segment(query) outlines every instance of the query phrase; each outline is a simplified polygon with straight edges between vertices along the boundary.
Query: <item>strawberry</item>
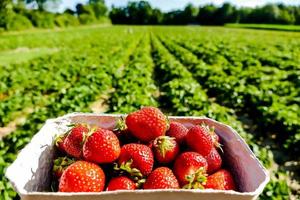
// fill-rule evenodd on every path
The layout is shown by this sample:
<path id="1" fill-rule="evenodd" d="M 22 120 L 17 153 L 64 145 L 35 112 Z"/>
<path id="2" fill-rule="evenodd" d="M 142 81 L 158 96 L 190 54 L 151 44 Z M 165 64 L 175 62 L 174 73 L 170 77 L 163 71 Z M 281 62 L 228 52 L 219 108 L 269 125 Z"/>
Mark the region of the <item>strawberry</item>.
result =
<path id="1" fill-rule="evenodd" d="M 130 179 L 125 176 L 119 176 L 121 177 L 116 177 L 111 179 L 109 182 L 106 190 L 108 191 L 121 190 L 135 190 L 136 188 L 135 183 Z"/>
<path id="2" fill-rule="evenodd" d="M 121 148 L 121 152 L 118 161 L 118 165 L 119 163 L 120 167 L 115 167 L 116 170 L 120 170 L 125 171 L 132 175 L 133 176 L 140 176 L 138 177 L 146 176 L 150 174 L 152 170 L 154 162 L 153 154 L 151 150 L 148 146 L 142 144 L 138 144 L 132 143 L 131 144 L 127 144 L 125 145 Z"/>
<path id="3" fill-rule="evenodd" d="M 160 168 L 156 168 L 148 177 L 143 187 L 145 189 L 179 189 L 179 185 L 178 181 L 172 171 L 172 170 L 166 167 L 158 167 Z"/>
<path id="4" fill-rule="evenodd" d="M 175 137 L 176 138 L 176 142 L 180 144 L 184 144 L 185 142 L 186 136 L 188 132 L 188 130 L 183 124 L 176 122 L 172 122 L 171 121 L 170 126 L 169 130 L 166 132 L 166 136 L 167 135 L 171 137 Z"/>
<path id="5" fill-rule="evenodd" d="M 179 181 L 180 185 L 185 188 L 190 189 L 192 188 L 197 189 L 203 188 L 202 184 L 205 182 L 206 178 L 207 162 L 203 156 L 198 153 L 194 152 L 185 152 L 178 156 L 176 160 L 175 159 L 174 169 L 174 173 Z"/>
<path id="6" fill-rule="evenodd" d="M 216 149 L 217 148 L 218 148 L 222 151 L 223 151 L 221 147 L 222 145 L 220 143 L 220 138 L 216 133 L 214 129 L 214 127 L 210 127 L 203 123 L 204 124 L 200 125 L 206 128 L 206 130 L 208 130 L 212 138 L 213 143 Z"/>
<path id="7" fill-rule="evenodd" d="M 103 191 L 105 183 L 105 175 L 102 169 L 97 165 L 96 164 L 85 161 L 77 161 L 68 167 L 67 167 L 63 173 L 60 179 L 59 186 L 59 192 L 98 192 Z"/>
<path id="8" fill-rule="evenodd" d="M 208 188 L 220 190 L 236 190 L 236 188 L 234 180 L 230 172 L 224 169 L 222 169 L 207 177 L 207 181 L 205 185 L 205 188 L 209 189 Z"/>
<path id="9" fill-rule="evenodd" d="M 141 109 L 130 114 L 126 117 L 126 124 L 130 132 L 137 138 L 143 142 L 149 142 L 157 137 L 164 135 L 165 135 L 167 128 L 168 130 L 168 125 L 166 116 L 158 109 L 153 107 L 145 107 Z"/>
<path id="10" fill-rule="evenodd" d="M 220 155 L 216 149 L 214 147 L 211 152 L 206 156 L 205 157 L 206 161 L 207 159 L 208 166 L 207 173 L 210 174 L 211 174 L 220 169 L 222 164 L 222 160 Z"/>
<path id="11" fill-rule="evenodd" d="M 88 133 L 89 132 L 89 128 L 85 125 L 81 124 L 76 124 L 67 134 L 65 140 L 64 138 L 63 147 L 64 149 L 67 154 L 76 158 L 81 158 L 82 156 L 82 147 L 84 139 Z"/>
<path id="12" fill-rule="evenodd" d="M 169 163 L 173 161 L 179 152 L 179 146 L 174 138 L 167 136 L 161 136 L 157 138 L 153 141 L 152 149 L 153 148 L 154 155 L 156 159 L 159 163 Z"/>
<path id="13" fill-rule="evenodd" d="M 138 142 L 137 138 L 134 137 L 130 132 L 127 127 L 125 123 L 125 118 L 124 120 L 123 115 L 117 122 L 117 123 L 113 131 L 115 131 L 114 132 L 118 138 L 121 144 L 134 143 Z"/>
<path id="14" fill-rule="evenodd" d="M 112 131 L 100 128 L 98 128 L 88 136 L 83 146 L 83 156 L 86 160 L 98 163 L 109 163 L 114 161 L 119 157 L 120 153 L 120 146 L 119 141 L 117 137 Z"/>
<path id="15" fill-rule="evenodd" d="M 70 165 L 76 161 L 73 159 L 71 159 L 67 157 L 60 157 L 54 160 L 53 170 L 55 177 L 59 179 L 61 176 L 64 170 Z"/>
<path id="16" fill-rule="evenodd" d="M 212 138 L 208 129 L 204 126 L 202 126 L 196 125 L 189 129 L 186 139 L 188 146 L 194 150 L 195 151 L 199 153 L 203 156 L 207 156 L 211 151 L 214 146 Z"/>

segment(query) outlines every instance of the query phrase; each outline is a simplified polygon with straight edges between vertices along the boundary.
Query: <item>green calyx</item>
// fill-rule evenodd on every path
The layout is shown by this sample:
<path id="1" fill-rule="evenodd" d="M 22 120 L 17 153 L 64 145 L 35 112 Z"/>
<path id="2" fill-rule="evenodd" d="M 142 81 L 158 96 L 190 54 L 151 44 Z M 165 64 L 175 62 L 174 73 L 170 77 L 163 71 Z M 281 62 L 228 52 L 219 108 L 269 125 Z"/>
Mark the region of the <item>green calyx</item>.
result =
<path id="1" fill-rule="evenodd" d="M 54 144 L 57 148 L 62 141 L 63 143 L 63 139 L 67 136 L 64 134 L 60 135 L 56 135 L 54 139 Z"/>
<path id="2" fill-rule="evenodd" d="M 165 157 L 167 152 L 168 151 L 172 150 L 175 147 L 176 143 L 174 143 L 175 139 L 174 137 L 164 136 L 160 136 L 154 140 L 153 144 L 156 149 L 158 149 L 158 150 L 162 156 L 163 157 Z"/>
<path id="3" fill-rule="evenodd" d="M 139 188 L 145 181 L 146 180 L 142 173 L 141 173 L 139 169 L 135 168 L 131 168 L 133 167 L 131 166 L 133 162 L 133 161 L 131 158 L 130 160 L 121 164 L 120 167 L 116 162 L 114 165 L 114 170 L 119 172 L 120 175 L 126 174 L 130 176 L 131 179 L 135 182 L 137 187 Z"/>
<path id="4" fill-rule="evenodd" d="M 202 185 L 205 185 L 207 180 L 207 176 L 206 171 L 204 167 L 201 167 L 194 173 L 186 176 L 186 180 L 188 181 L 188 184 L 184 185 L 183 188 L 184 189 L 204 189 L 204 186 Z"/>
<path id="5" fill-rule="evenodd" d="M 126 125 L 124 116 L 121 116 L 118 120 L 114 129 L 112 130 L 115 131 L 122 131 L 128 128 L 127 127 Z"/>
<path id="6" fill-rule="evenodd" d="M 65 169 L 70 165 L 75 162 L 75 159 L 73 159 L 66 157 L 60 157 L 56 159 L 55 158 L 53 168 L 53 172 L 61 171 Z"/>
<path id="7" fill-rule="evenodd" d="M 170 127 L 170 120 L 168 116 L 166 114 L 165 118 L 166 116 L 167 127 L 166 131 L 168 131 Z"/>

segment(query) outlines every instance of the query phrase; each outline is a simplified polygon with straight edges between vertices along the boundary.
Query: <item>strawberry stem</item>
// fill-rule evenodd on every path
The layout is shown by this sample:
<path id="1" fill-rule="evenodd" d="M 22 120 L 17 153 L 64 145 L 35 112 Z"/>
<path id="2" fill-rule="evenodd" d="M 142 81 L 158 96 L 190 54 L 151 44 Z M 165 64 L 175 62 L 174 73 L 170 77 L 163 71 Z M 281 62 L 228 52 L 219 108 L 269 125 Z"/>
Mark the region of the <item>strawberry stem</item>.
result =
<path id="1" fill-rule="evenodd" d="M 112 130 L 115 131 L 122 131 L 128 128 L 127 127 L 126 125 L 124 116 L 121 116 L 118 120 L 114 129 Z"/>
<path id="2" fill-rule="evenodd" d="M 57 148 L 61 142 L 63 142 L 64 137 L 65 139 L 66 134 L 67 133 L 60 135 L 56 135 L 54 139 L 54 143 Z"/>
<path id="3" fill-rule="evenodd" d="M 154 140 L 154 144 L 155 148 L 157 148 L 161 154 L 163 158 L 164 156 L 165 158 L 165 156 L 167 152 L 168 151 L 173 149 L 175 145 L 175 144 L 171 141 L 176 139 L 174 137 L 164 136 L 160 136 Z"/>
<path id="4" fill-rule="evenodd" d="M 66 157 L 58 157 L 58 158 L 54 160 L 53 171 L 54 172 L 61 171 L 68 167 L 70 165 L 75 162 L 75 159 L 72 158 L 72 159 L 65 156 Z"/>
<path id="5" fill-rule="evenodd" d="M 206 184 L 207 176 L 206 172 L 205 174 L 205 169 L 202 167 L 200 167 L 195 173 L 187 175 L 186 178 L 186 179 L 188 182 L 188 184 L 184 185 L 183 188 L 186 189 L 204 189 L 204 185 Z"/>
<path id="6" fill-rule="evenodd" d="M 170 127 L 170 120 L 168 116 L 166 115 L 165 114 L 167 124 L 167 128 L 166 131 L 168 131 Z"/>
<path id="7" fill-rule="evenodd" d="M 143 178 L 143 176 L 139 169 L 135 168 L 132 168 L 131 166 L 133 162 L 133 161 L 131 158 L 129 161 L 122 163 L 119 167 L 117 163 L 115 163 L 114 170 L 121 172 L 119 173 L 123 173 L 125 172 L 129 174 L 134 180 L 138 180 L 142 178 Z"/>
<path id="8" fill-rule="evenodd" d="M 125 173 L 127 173 L 130 177 L 135 183 L 137 188 L 139 188 L 145 183 L 146 179 L 140 171 L 140 170 L 136 168 L 132 168 L 131 166 L 133 162 L 133 161 L 131 158 L 129 161 L 122 163 L 119 167 L 117 163 L 114 163 L 114 170 L 119 171 L 119 175 L 121 175 Z"/>
<path id="9" fill-rule="evenodd" d="M 211 136 L 213 141 L 214 146 L 222 151 L 223 154 L 223 152 L 222 145 L 219 143 L 215 137 L 216 133 L 215 134 L 215 129 L 214 127 L 210 127 L 203 122 L 201 125 Z"/>

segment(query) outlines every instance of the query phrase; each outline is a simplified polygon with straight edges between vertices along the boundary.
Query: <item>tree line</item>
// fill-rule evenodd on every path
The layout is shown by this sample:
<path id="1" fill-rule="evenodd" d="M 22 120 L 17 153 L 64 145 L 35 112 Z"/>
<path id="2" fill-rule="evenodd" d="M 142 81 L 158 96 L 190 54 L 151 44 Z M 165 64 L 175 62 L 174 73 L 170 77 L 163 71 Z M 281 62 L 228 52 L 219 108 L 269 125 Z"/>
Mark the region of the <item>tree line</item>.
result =
<path id="1" fill-rule="evenodd" d="M 215 25 L 222 25 L 226 23 L 254 23 L 277 24 L 300 24 L 300 6 L 287 6 L 283 4 L 268 4 L 264 6 L 254 8 L 244 7 L 238 8 L 229 3 L 225 3 L 219 7 L 212 4 L 197 7 L 189 3 L 184 9 L 171 11 L 172 12 L 163 12 L 157 8 L 153 8 L 147 1 L 140 1 L 138 2 L 130 2 L 124 7 L 113 7 L 109 14 L 112 23 L 117 24 L 166 24 L 179 25 L 192 24 Z"/>
<path id="2" fill-rule="evenodd" d="M 160 9 L 152 7 L 147 1 L 140 1 L 130 2 L 124 7 L 113 7 L 109 10 L 105 4 L 104 0 L 89 0 L 87 4 L 77 4 L 75 10 L 68 9 L 61 13 L 55 13 L 47 11 L 49 4 L 56 5 L 60 4 L 62 0 L 0 0 L 0 29 L 9 30 L 16 30 L 27 29 L 32 27 L 47 28 L 73 26 L 84 24 L 101 23 L 107 23 L 110 21 L 114 24 L 160 25 L 185 25 L 189 24 L 212 25 L 222 25 L 226 23 L 253 23 L 276 24 L 300 24 L 300 6 L 289 6 L 282 4 L 268 4 L 264 6 L 253 8 L 244 7 L 238 8 L 229 3 L 225 3 L 219 7 L 212 4 L 198 7 L 189 4 L 182 9 L 163 13 Z M 27 7 L 32 6 L 36 9 L 31 9 Z"/>
<path id="3" fill-rule="evenodd" d="M 19 30 L 28 29 L 33 27 L 42 28 L 48 28 L 61 27 L 74 26 L 86 24 L 99 23 L 110 23 L 110 20 L 108 18 L 108 9 L 105 4 L 104 0 L 89 0 L 87 4 L 77 4 L 75 10 L 67 9 L 62 13 L 57 13 L 49 12 L 48 9 L 49 5 L 56 6 L 56 7 L 62 2 L 59 0 L 0 0 L 0 29 L 9 30 Z M 27 8 L 31 6 L 33 8 Z"/>

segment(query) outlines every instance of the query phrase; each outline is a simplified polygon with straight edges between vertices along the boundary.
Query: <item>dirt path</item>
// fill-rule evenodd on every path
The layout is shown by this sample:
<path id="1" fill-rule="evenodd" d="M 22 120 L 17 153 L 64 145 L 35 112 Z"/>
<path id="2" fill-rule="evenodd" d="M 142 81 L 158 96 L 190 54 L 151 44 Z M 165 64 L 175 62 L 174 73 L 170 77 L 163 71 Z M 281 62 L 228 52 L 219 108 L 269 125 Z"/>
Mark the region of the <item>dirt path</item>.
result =
<path id="1" fill-rule="evenodd" d="M 0 140 L 7 135 L 8 135 L 13 132 L 17 129 L 18 125 L 24 124 L 28 115 L 34 111 L 32 108 L 28 108 L 23 111 L 17 114 L 14 120 L 9 123 L 4 127 L 0 127 Z"/>

